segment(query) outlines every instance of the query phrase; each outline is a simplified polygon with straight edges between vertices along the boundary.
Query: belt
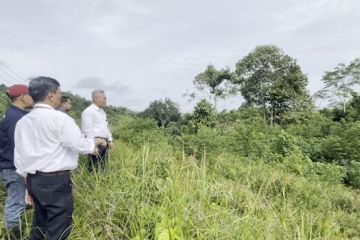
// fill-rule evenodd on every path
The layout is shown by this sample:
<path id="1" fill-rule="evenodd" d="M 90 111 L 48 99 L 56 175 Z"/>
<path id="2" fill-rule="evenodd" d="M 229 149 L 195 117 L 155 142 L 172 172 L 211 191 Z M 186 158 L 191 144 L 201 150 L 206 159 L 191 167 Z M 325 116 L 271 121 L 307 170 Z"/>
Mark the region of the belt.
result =
<path id="1" fill-rule="evenodd" d="M 97 136 L 93 137 L 96 138 L 98 138 L 103 139 L 107 141 L 108 141 L 108 138 L 101 137 Z"/>
<path id="2" fill-rule="evenodd" d="M 59 171 L 51 172 L 47 172 L 35 171 L 37 172 L 33 175 L 46 176 L 61 176 L 70 175 L 70 170 L 63 170 Z"/>

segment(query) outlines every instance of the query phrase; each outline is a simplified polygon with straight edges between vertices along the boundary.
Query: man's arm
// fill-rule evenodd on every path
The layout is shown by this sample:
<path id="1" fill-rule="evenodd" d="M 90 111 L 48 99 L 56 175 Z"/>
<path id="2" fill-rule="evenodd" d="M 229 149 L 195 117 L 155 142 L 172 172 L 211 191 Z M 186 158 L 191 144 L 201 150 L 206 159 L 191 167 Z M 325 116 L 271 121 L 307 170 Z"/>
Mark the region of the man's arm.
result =
<path id="1" fill-rule="evenodd" d="M 18 174 L 26 178 L 27 174 L 24 170 L 24 166 L 25 167 L 23 162 L 24 160 L 22 157 L 22 152 L 24 148 L 23 143 L 20 141 L 22 140 L 20 128 L 19 127 L 15 127 L 14 135 L 14 145 L 15 143 L 14 152 L 14 165 Z"/>
<path id="2" fill-rule="evenodd" d="M 94 121 L 94 117 L 91 111 L 88 111 L 86 110 L 82 112 L 81 119 L 81 129 L 83 133 L 87 138 L 94 139 L 94 136 L 95 138 L 92 128 L 93 130 Z"/>
<path id="3" fill-rule="evenodd" d="M 61 132 L 63 145 L 72 149 L 77 152 L 81 153 L 90 154 L 96 152 L 95 144 L 93 138 L 87 137 L 81 134 L 81 132 L 79 128 L 71 117 L 64 115 L 65 116 L 62 127 Z"/>

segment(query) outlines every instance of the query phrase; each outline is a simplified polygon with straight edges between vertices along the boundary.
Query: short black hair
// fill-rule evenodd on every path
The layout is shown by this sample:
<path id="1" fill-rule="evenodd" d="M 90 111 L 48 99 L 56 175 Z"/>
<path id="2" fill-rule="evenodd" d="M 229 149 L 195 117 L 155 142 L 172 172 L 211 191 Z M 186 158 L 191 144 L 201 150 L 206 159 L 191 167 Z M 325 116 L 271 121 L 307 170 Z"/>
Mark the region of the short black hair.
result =
<path id="1" fill-rule="evenodd" d="M 55 93 L 60 86 L 60 83 L 56 80 L 52 78 L 48 77 L 47 77 L 42 76 L 31 79 L 29 85 L 29 93 L 35 103 L 42 101 L 45 99 L 49 92 L 53 92 Z"/>
<path id="2" fill-rule="evenodd" d="M 64 103 L 69 101 L 70 99 L 70 97 L 68 96 L 61 96 L 61 103 Z"/>

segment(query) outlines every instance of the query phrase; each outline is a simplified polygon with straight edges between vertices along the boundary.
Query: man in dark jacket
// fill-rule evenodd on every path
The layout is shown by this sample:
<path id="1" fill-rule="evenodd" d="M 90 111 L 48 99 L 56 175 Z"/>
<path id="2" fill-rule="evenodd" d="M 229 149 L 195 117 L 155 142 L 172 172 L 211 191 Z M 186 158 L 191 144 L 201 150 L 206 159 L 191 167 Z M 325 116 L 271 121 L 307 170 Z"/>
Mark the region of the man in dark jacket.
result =
<path id="1" fill-rule="evenodd" d="M 0 123 L 0 176 L 7 189 L 7 197 L 4 210 L 4 219 L 6 228 L 15 239 L 19 239 L 20 231 L 19 227 L 20 225 L 20 218 L 25 209 L 25 194 L 26 190 L 24 178 L 17 173 L 14 164 L 14 135 L 15 127 L 19 119 L 23 117 L 27 113 L 26 108 L 31 108 L 33 104 L 33 101 L 29 93 L 27 85 L 14 85 L 9 87 L 6 92 L 11 101 L 11 104 L 7 110 L 3 119 Z"/>

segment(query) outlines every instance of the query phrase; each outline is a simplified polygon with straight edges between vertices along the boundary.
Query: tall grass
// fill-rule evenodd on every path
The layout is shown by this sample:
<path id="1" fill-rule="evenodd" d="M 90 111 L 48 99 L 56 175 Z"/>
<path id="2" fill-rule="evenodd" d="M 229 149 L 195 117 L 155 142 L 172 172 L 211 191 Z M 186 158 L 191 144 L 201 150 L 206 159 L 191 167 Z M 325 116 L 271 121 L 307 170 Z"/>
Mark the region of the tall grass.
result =
<path id="1" fill-rule="evenodd" d="M 360 202 L 359 195 L 356 191 L 337 185 L 303 177 L 290 173 L 279 164 L 268 164 L 257 162 L 249 163 L 240 158 L 225 154 L 216 157 L 214 166 L 210 166 L 204 153 L 202 159 L 187 157 L 163 146 L 156 147 L 145 144 L 141 149 L 135 149 L 119 142 L 117 148 L 111 155 L 107 174 L 89 175 L 83 167 L 74 174 L 74 188 L 76 203 L 74 216 L 75 222 L 72 239 L 238 239 L 354 239 L 359 237 Z"/>
<path id="2" fill-rule="evenodd" d="M 210 164 L 207 154 L 202 154 L 202 158 L 188 157 L 163 144 L 155 145 L 144 145 L 140 148 L 134 148 L 118 141 L 115 150 L 111 153 L 106 174 L 88 174 L 86 170 L 86 158 L 82 157 L 79 169 L 73 172 L 74 197 L 75 201 L 74 224 L 71 239 L 153 239 L 157 240 L 170 239 L 316 239 L 360 239 L 360 195 L 357 191 L 346 188 L 342 185 L 299 176 L 286 170 L 281 163 L 250 162 L 238 157 L 225 153 L 213 157 Z M 4 193 L 1 198 L 3 204 Z"/>

